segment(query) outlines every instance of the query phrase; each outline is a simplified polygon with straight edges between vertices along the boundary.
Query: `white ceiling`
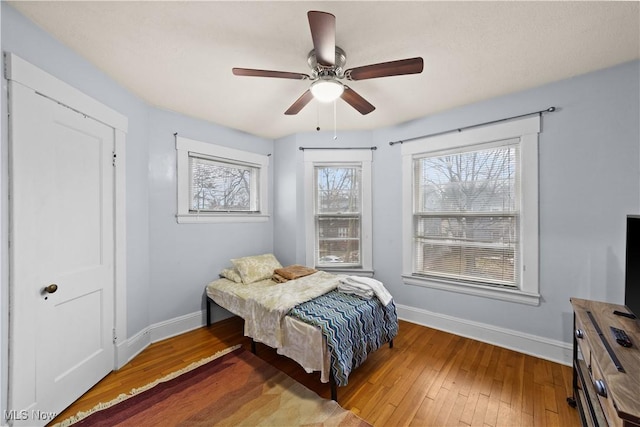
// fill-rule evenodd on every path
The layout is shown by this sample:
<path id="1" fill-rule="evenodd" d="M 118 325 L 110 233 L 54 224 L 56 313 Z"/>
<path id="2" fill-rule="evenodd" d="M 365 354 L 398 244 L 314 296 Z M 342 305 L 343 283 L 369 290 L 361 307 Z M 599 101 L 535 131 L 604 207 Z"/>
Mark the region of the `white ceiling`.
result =
<path id="1" fill-rule="evenodd" d="M 233 76 L 231 67 L 253 68 L 310 73 L 305 60 L 312 46 L 306 12 L 315 9 L 336 15 L 336 43 L 347 52 L 347 68 L 418 56 L 424 57 L 425 68 L 422 74 L 350 82 L 350 86 L 377 108 L 365 117 L 339 99 L 337 105 L 337 130 L 364 130 L 393 125 L 466 104 L 525 89 L 640 58 L 640 2 L 486 2 L 384 1 L 326 2 L 304 1 L 271 2 L 219 1 L 90 1 L 11 1 L 12 6 L 151 105 L 272 139 L 317 128 L 333 129 L 333 105 L 319 105 L 314 101 L 295 116 L 284 116 L 284 111 L 309 87 L 307 81 Z"/>

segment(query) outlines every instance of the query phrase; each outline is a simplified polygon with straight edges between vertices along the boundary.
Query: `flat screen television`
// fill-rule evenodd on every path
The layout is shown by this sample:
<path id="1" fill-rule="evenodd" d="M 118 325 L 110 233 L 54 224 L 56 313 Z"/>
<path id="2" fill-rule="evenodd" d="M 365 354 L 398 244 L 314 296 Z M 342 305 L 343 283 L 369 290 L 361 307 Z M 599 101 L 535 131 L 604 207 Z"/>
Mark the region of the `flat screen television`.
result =
<path id="1" fill-rule="evenodd" d="M 627 215 L 626 249 L 625 290 L 625 305 L 636 317 L 640 318 L 640 215 Z"/>

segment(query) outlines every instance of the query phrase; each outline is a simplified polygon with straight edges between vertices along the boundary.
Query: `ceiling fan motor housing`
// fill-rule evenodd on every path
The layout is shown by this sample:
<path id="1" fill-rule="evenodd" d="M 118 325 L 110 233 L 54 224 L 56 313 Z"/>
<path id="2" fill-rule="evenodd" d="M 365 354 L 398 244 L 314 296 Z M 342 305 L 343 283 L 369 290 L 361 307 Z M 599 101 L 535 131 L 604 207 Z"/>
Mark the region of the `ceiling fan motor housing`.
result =
<path id="1" fill-rule="evenodd" d="M 317 61 L 316 54 L 314 49 L 309 52 L 307 62 L 312 71 L 313 79 L 330 76 L 340 78 L 344 78 L 344 67 L 346 63 L 346 54 L 340 47 L 336 46 L 335 49 L 335 58 L 334 65 L 329 67 L 321 65 Z"/>

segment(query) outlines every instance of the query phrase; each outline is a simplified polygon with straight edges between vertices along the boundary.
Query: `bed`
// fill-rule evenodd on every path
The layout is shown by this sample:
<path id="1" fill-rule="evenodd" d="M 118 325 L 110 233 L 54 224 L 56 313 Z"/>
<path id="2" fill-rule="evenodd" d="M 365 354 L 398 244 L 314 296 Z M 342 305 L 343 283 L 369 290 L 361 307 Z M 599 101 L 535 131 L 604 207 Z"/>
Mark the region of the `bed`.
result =
<path id="1" fill-rule="evenodd" d="M 260 342 L 276 349 L 277 353 L 293 359 L 308 372 L 320 371 L 321 382 L 331 382 L 331 398 L 337 401 L 337 386 L 347 385 L 349 373 L 366 360 L 366 356 L 386 343 L 392 347 L 399 328 L 393 301 L 386 300 L 384 305 L 372 292 L 365 298 L 345 288 L 346 276 L 337 275 L 300 266 L 283 267 L 272 254 L 232 259 L 233 267 L 224 269 L 219 278 L 206 285 L 207 305 L 207 325 L 211 324 L 212 305 L 216 304 L 244 319 L 244 334 L 252 339 L 252 350 L 255 351 L 255 342 Z M 277 272 L 303 272 L 290 278 L 273 274 Z"/>

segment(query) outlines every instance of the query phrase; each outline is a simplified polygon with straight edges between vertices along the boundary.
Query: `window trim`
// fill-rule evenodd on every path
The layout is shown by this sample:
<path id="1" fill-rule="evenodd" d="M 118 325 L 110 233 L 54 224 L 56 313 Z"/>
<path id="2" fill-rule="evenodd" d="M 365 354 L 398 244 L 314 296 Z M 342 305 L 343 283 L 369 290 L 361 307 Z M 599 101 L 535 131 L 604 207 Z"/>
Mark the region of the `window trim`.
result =
<path id="1" fill-rule="evenodd" d="M 402 164 L 402 209 L 403 213 L 402 230 L 403 264 L 402 276 L 404 284 L 421 286 L 537 306 L 540 302 L 539 285 L 538 164 L 538 135 L 540 131 L 540 117 L 536 116 L 476 128 L 462 132 L 445 134 L 416 140 L 401 146 Z M 512 138 L 520 138 L 520 164 L 521 188 L 520 229 L 521 237 L 519 250 L 522 258 L 520 275 L 521 279 L 520 289 L 515 289 L 449 281 L 442 279 L 428 278 L 413 274 L 413 158 L 428 153 L 463 148 Z"/>
<path id="2" fill-rule="evenodd" d="M 305 261 L 307 265 L 323 270 L 339 273 L 355 273 L 373 276 L 372 247 L 372 151 L 367 149 L 349 151 L 341 150 L 304 150 L 304 188 L 312 191 L 304 191 L 305 233 Z M 361 210 L 361 235 L 360 239 L 361 261 L 361 266 L 357 267 L 318 267 L 315 262 L 315 252 L 316 238 L 314 201 L 315 187 L 314 170 L 315 166 L 339 166 L 359 164 L 361 168 L 362 203 Z"/>
<path id="3" fill-rule="evenodd" d="M 264 222 L 269 219 L 268 200 L 268 178 L 269 156 L 259 154 L 176 136 L 177 178 L 177 210 L 176 219 L 178 223 Z M 250 164 L 259 167 L 259 181 L 258 185 L 260 210 L 257 212 L 194 212 L 190 210 L 190 203 L 191 191 L 189 158 L 191 153 L 195 156 L 210 157 L 226 161 L 232 164 L 246 165 Z"/>

